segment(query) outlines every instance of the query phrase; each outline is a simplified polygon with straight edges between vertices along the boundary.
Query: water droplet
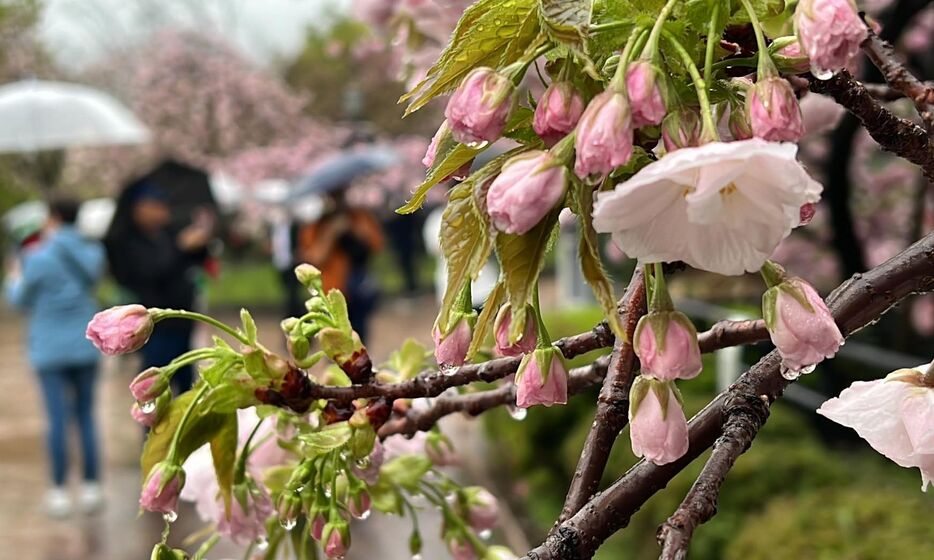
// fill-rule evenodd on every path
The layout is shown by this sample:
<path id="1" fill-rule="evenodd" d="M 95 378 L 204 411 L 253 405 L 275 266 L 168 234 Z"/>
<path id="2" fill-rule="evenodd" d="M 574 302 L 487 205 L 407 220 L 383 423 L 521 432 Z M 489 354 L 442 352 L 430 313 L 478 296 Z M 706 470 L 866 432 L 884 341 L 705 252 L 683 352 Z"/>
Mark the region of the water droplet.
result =
<path id="1" fill-rule="evenodd" d="M 527 416 L 528 411 L 524 408 L 518 407 L 512 405 L 508 405 L 506 408 L 511 418 L 517 421 L 523 421 Z"/>
<path id="2" fill-rule="evenodd" d="M 264 537 L 260 537 L 255 541 L 256 549 L 260 551 L 265 551 L 269 546 L 268 540 Z"/>
<path id="3" fill-rule="evenodd" d="M 177 519 L 177 514 L 175 511 L 171 511 L 163 514 L 163 519 L 168 523 L 174 523 Z"/>
<path id="4" fill-rule="evenodd" d="M 361 520 L 365 520 L 369 518 L 371 514 L 371 510 L 367 510 L 363 512 L 362 512 L 358 515 L 354 515 L 355 518 Z"/>
<path id="5" fill-rule="evenodd" d="M 828 80 L 833 77 L 834 73 L 832 70 L 822 69 L 812 65 L 811 70 L 812 74 L 819 80 Z"/>
<path id="6" fill-rule="evenodd" d="M 331 495 L 331 490 L 329 487 L 325 487 L 324 490 L 324 494 L 326 498 L 330 499 Z"/>
<path id="7" fill-rule="evenodd" d="M 485 147 L 490 143 L 486 141 L 479 141 L 477 142 L 470 142 L 466 143 L 466 146 L 473 149 L 481 149 Z"/>
<path id="8" fill-rule="evenodd" d="M 366 456 L 362 458 L 357 460 L 354 464 L 360 469 L 368 469 L 371 465 L 371 460 L 369 456 Z"/>
<path id="9" fill-rule="evenodd" d="M 306 488 L 302 485 L 301 485 L 294 489 L 296 494 L 301 494 L 305 489 Z"/>
<path id="10" fill-rule="evenodd" d="M 293 529 L 297 525 L 297 520 L 294 518 L 289 518 L 287 519 L 281 519 L 280 524 L 284 530 L 289 531 Z"/>
<path id="11" fill-rule="evenodd" d="M 145 402 L 140 405 L 140 410 L 145 414 L 149 414 L 153 413 L 156 409 L 156 404 L 155 400 L 151 400 Z"/>
<path id="12" fill-rule="evenodd" d="M 478 535 L 481 539 L 485 540 L 489 540 L 492 536 L 492 532 L 490 529 L 486 529 L 479 532 Z"/>
<path id="13" fill-rule="evenodd" d="M 422 560 L 422 558 L 423 558 L 421 554 L 414 554 L 413 556 L 412 554 L 411 560 Z"/>

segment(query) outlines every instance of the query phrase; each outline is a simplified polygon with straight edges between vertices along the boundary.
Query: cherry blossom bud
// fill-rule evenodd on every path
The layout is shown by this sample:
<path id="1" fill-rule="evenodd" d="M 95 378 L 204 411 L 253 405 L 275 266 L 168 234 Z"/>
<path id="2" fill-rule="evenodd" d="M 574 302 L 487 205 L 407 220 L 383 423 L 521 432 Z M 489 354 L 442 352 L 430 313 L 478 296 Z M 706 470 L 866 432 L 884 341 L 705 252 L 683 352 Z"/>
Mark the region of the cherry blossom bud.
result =
<path id="1" fill-rule="evenodd" d="M 574 130 L 584 111 L 584 102 L 580 94 L 569 81 L 565 81 L 552 83 L 540 98 L 534 114 L 533 123 L 533 129 L 545 142 L 547 146 L 552 146 L 559 140 Z"/>
<path id="2" fill-rule="evenodd" d="M 922 476 L 922 490 L 926 490 L 928 484 L 934 482 L 934 431 L 930 430 L 934 422 L 934 390 L 931 386 L 928 372 L 934 363 L 913 368 L 894 371 L 885 378 L 867 382 L 856 381 L 836 398 L 828 400 L 816 411 L 834 422 L 852 428 L 878 452 L 903 467 L 918 467 Z"/>
<path id="3" fill-rule="evenodd" d="M 445 110 L 445 116 L 455 140 L 468 145 L 477 145 L 487 142 L 493 142 L 500 138 L 516 101 L 515 86 L 509 78 L 488 67 L 480 67 L 471 71 L 457 90 L 452 94 Z"/>
<path id="4" fill-rule="evenodd" d="M 318 511 L 314 516 L 311 523 L 310 534 L 315 541 L 321 542 L 323 537 L 325 528 L 327 524 L 327 521 L 322 512 Z"/>
<path id="5" fill-rule="evenodd" d="M 163 369 L 155 367 L 150 367 L 136 376 L 129 386 L 130 391 L 136 401 L 142 403 L 147 403 L 153 401 L 167 390 L 169 386 L 169 376 Z"/>
<path id="6" fill-rule="evenodd" d="M 467 539 L 459 538 L 454 538 L 447 541 L 448 549 L 453 559 L 454 560 L 478 560 L 478 555 L 472 544 Z"/>
<path id="7" fill-rule="evenodd" d="M 640 60 L 630 65 L 626 71 L 626 83 L 630 106 L 632 111 L 631 115 L 633 129 L 649 125 L 657 125 L 661 123 L 666 114 L 667 110 L 659 83 L 660 70 L 647 60 Z"/>
<path id="8" fill-rule="evenodd" d="M 699 349 L 695 327 L 685 315 L 676 311 L 661 311 L 645 315 L 640 319 L 634 334 L 635 345 L 634 349 L 641 362 L 642 374 L 662 380 L 689 379 L 696 377 L 702 370 L 701 354 Z"/>
<path id="9" fill-rule="evenodd" d="M 309 289 L 321 287 L 322 277 L 321 271 L 315 267 L 306 263 L 304 263 L 297 266 L 294 271 L 296 277 L 300 284 Z"/>
<path id="10" fill-rule="evenodd" d="M 630 407 L 629 411 L 631 444 L 633 453 L 657 465 L 667 464 L 680 458 L 687 452 L 689 444 L 687 423 L 682 407 L 680 394 L 673 382 L 638 376 L 635 381 L 630 392 Z"/>
<path id="11" fill-rule="evenodd" d="M 801 110 L 791 85 L 785 80 L 777 76 L 773 76 L 759 80 L 752 88 L 747 91 L 746 100 L 746 109 L 754 136 L 768 141 L 783 142 L 797 142 L 804 133 Z"/>
<path id="12" fill-rule="evenodd" d="M 353 383 L 359 384 L 368 381 L 373 374 L 371 359 L 357 332 L 352 330 L 349 333 L 343 329 L 328 327 L 321 330 L 316 337 L 322 351 L 346 373 Z"/>
<path id="13" fill-rule="evenodd" d="M 519 356 L 533 351 L 537 343 L 538 330 L 537 319 L 531 306 L 525 306 L 525 326 L 521 337 L 515 342 L 510 341 L 510 331 L 513 319 L 511 305 L 507 303 L 501 307 L 494 321 L 495 352 L 501 356 Z"/>
<path id="14" fill-rule="evenodd" d="M 362 491 L 352 496 L 348 504 L 348 510 L 353 517 L 359 519 L 365 519 L 369 516 L 371 507 L 371 498 L 367 491 Z"/>
<path id="15" fill-rule="evenodd" d="M 501 546 L 492 546 L 487 548 L 485 555 L 483 556 L 483 560 L 518 560 L 519 557 L 508 548 Z"/>
<path id="16" fill-rule="evenodd" d="M 298 518 L 302 513 L 303 506 L 301 498 L 297 492 L 289 490 L 284 490 L 278 499 L 276 506 L 276 512 L 280 523 L 284 526 L 293 526 Z"/>
<path id="17" fill-rule="evenodd" d="M 139 402 L 134 402 L 131 408 L 131 415 L 135 421 L 142 425 L 150 428 L 156 425 L 161 419 L 168 409 L 171 402 L 171 395 L 169 391 L 163 391 L 156 399 L 149 401 L 145 401 L 141 406 Z"/>
<path id="18" fill-rule="evenodd" d="M 501 172 L 489 187 L 486 199 L 488 213 L 495 228 L 501 232 L 518 235 L 526 233 L 538 224 L 556 205 L 565 195 L 567 183 L 567 169 L 549 152 L 535 150 L 512 157 L 504 164 Z"/>
<path id="19" fill-rule="evenodd" d="M 444 120 L 432 138 L 422 162 L 426 169 L 430 169 L 434 164 L 437 157 L 437 152 L 445 137 L 451 134 L 450 126 L 448 124 L 447 120 Z M 462 166 L 456 171 L 449 176 L 444 179 L 446 180 L 458 177 L 465 177 L 469 175 L 472 162 L 468 162 Z"/>
<path id="20" fill-rule="evenodd" d="M 459 458 L 449 438 L 436 431 L 431 431 L 427 436 L 424 443 L 424 448 L 426 456 L 437 466 L 453 466 L 459 464 Z"/>
<path id="21" fill-rule="evenodd" d="M 672 152 L 680 148 L 700 146 L 702 124 L 700 116 L 696 110 L 683 107 L 681 110 L 669 113 L 663 120 L 661 126 L 663 143 L 667 152 Z"/>
<path id="22" fill-rule="evenodd" d="M 575 141 L 576 156 L 575 169 L 576 174 L 583 179 L 594 178 L 603 179 L 614 169 L 627 163 L 631 159 L 633 148 L 633 128 L 629 101 L 624 93 L 620 91 L 606 90 L 595 97 L 586 108 L 577 127 L 577 135 Z"/>
<path id="23" fill-rule="evenodd" d="M 344 522 L 328 523 L 323 530 L 324 542 L 324 552 L 327 557 L 331 559 L 342 559 L 346 554 L 350 544 L 350 536 L 349 529 L 345 521 Z"/>
<path id="24" fill-rule="evenodd" d="M 867 36 L 866 27 L 859 17 L 856 7 L 852 0 L 801 0 L 795 9 L 794 18 L 795 29 L 801 45 L 810 60 L 811 72 L 819 79 L 828 79 L 837 71 L 847 66 L 851 59 L 859 52 L 860 46 Z"/>
<path id="25" fill-rule="evenodd" d="M 807 225 L 811 222 L 813 218 L 816 213 L 816 203 L 806 203 L 800 207 L 799 212 L 799 226 L 803 226 Z"/>
<path id="26" fill-rule="evenodd" d="M 153 467 L 143 487 L 139 500 L 139 505 L 145 510 L 167 514 L 174 514 L 177 510 L 179 495 L 185 482 L 185 471 L 178 465 L 164 460 Z"/>
<path id="27" fill-rule="evenodd" d="M 152 316 L 146 307 L 137 304 L 112 307 L 96 314 L 89 323 L 86 330 L 86 337 L 103 353 L 107 355 L 117 355 L 136 351 L 146 344 L 153 331 L 154 323 Z"/>
<path id="28" fill-rule="evenodd" d="M 562 357 L 554 347 L 537 349 L 531 353 L 525 355 L 519 367 L 515 377 L 517 388 L 516 405 L 521 408 L 527 408 L 539 404 L 547 407 L 556 404 L 565 404 L 567 400 L 567 371 Z"/>
<path id="29" fill-rule="evenodd" d="M 435 345 L 435 358 L 440 365 L 449 366 L 460 366 L 464 364 L 469 349 L 473 334 L 473 328 L 476 318 L 475 314 L 461 314 L 448 333 L 442 333 L 440 327 L 436 325 L 432 333 Z"/>
<path id="30" fill-rule="evenodd" d="M 781 69 L 797 73 L 807 72 L 810 68 L 810 62 L 805 52 L 803 51 L 799 42 L 795 41 L 778 50 L 776 54 L 773 58 L 774 61 Z"/>
<path id="31" fill-rule="evenodd" d="M 731 106 L 728 123 L 728 127 L 731 135 L 734 140 L 745 140 L 753 137 L 752 127 L 747 113 L 745 107 L 739 106 Z"/>
<path id="32" fill-rule="evenodd" d="M 470 487 L 463 490 L 466 493 L 467 519 L 471 527 L 474 531 L 481 532 L 485 530 L 491 530 L 497 525 L 499 518 L 499 513 L 498 500 L 490 492 L 483 488 L 479 487 Z"/>
<path id="33" fill-rule="evenodd" d="M 823 359 L 833 357 L 843 342 L 842 335 L 826 305 L 817 292 L 805 280 L 798 278 L 790 278 L 767 290 L 763 296 L 763 315 L 772 340 L 782 357 L 783 374 L 790 378 L 809 371 Z"/>
<path id="34" fill-rule="evenodd" d="M 372 452 L 365 458 L 352 467 L 352 472 L 359 478 L 371 486 L 377 483 L 379 476 L 379 471 L 385 459 L 385 453 L 384 446 L 377 438 L 374 442 Z"/>

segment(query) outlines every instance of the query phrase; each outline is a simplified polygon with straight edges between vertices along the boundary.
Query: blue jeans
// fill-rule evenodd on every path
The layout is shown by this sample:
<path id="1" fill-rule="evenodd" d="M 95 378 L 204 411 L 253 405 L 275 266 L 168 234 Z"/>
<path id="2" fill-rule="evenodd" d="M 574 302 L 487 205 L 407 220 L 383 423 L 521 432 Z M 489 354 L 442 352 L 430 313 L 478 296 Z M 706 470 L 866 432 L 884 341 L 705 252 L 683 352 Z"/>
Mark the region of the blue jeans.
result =
<path id="1" fill-rule="evenodd" d="M 68 430 L 72 421 L 76 421 L 79 430 L 83 463 L 83 478 L 87 481 L 96 481 L 99 477 L 99 460 L 97 436 L 93 405 L 97 373 L 97 363 L 92 363 L 78 366 L 65 366 L 39 369 L 38 375 L 48 417 L 47 447 L 51 463 L 52 478 L 55 485 L 60 486 L 65 484 L 68 468 Z"/>

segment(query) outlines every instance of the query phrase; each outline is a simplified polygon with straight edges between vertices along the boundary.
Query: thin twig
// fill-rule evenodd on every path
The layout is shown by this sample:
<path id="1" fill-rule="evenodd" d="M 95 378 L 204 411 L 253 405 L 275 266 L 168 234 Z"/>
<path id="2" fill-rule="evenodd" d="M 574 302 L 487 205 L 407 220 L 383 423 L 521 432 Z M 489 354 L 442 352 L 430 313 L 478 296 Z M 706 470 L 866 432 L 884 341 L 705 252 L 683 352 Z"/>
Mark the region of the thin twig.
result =
<path id="1" fill-rule="evenodd" d="M 628 524 L 632 514 L 682 470 L 715 442 L 722 432 L 724 416 L 737 403 L 749 403 L 757 399 L 769 404 L 779 397 L 790 382 L 782 377 L 779 370 L 781 358 L 774 350 L 746 372 L 726 391 L 720 394 L 690 421 L 688 452 L 679 460 L 660 466 L 644 461 L 639 462 L 606 490 L 594 497 L 574 516 L 558 527 L 545 543 L 529 552 L 524 560 L 581 560 L 590 558 L 607 537 Z M 895 304 L 911 294 L 934 290 L 934 231 L 924 238 L 883 264 L 861 275 L 856 275 L 836 289 L 828 299 L 834 318 L 846 337 L 876 320 Z M 743 446 L 735 446 L 722 452 L 738 455 Z M 761 409 L 749 405 L 748 414 L 762 414 Z"/>
<path id="2" fill-rule="evenodd" d="M 878 100 L 884 102 L 890 102 L 899 100 L 906 97 L 904 93 L 886 84 L 864 83 L 864 86 L 871 95 Z M 934 82 L 927 81 L 922 83 L 927 89 L 934 91 Z"/>

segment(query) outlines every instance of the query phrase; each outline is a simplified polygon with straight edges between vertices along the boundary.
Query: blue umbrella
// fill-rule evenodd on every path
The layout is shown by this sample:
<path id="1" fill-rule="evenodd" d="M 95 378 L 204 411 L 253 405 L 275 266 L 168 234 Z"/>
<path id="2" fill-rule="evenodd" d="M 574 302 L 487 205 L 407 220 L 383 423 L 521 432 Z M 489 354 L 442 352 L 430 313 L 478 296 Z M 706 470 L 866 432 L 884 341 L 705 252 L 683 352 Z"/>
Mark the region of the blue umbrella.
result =
<path id="1" fill-rule="evenodd" d="M 309 175 L 299 179 L 290 195 L 291 200 L 314 194 L 324 194 L 347 187 L 355 178 L 385 169 L 399 162 L 401 156 L 395 151 L 385 146 L 374 146 L 369 148 L 343 152 L 336 155 L 324 163 Z"/>

